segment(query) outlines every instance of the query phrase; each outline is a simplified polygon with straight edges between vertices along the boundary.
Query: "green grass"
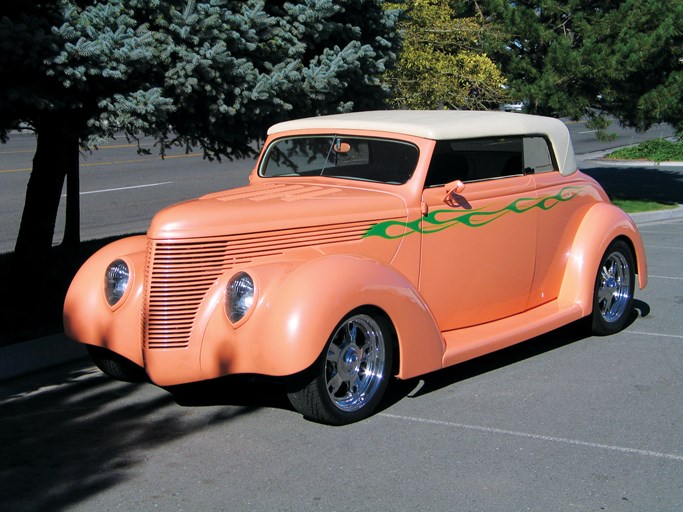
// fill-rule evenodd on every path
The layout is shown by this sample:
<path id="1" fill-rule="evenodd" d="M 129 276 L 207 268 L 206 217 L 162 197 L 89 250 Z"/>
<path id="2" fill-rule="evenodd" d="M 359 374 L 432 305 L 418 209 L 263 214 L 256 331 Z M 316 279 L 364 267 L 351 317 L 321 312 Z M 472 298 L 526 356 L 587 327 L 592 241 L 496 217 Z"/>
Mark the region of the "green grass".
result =
<path id="1" fill-rule="evenodd" d="M 636 213 L 654 211 L 673 209 L 679 205 L 668 203 L 664 203 L 656 201 L 632 199 L 620 198 L 612 198 L 612 202 L 627 213 Z"/>
<path id="2" fill-rule="evenodd" d="M 683 142 L 680 141 L 674 142 L 664 139 L 654 139 L 642 142 L 635 146 L 628 147 L 619 149 L 604 156 L 610 159 L 633 160 L 645 160 L 657 162 L 672 161 L 683 161 Z"/>

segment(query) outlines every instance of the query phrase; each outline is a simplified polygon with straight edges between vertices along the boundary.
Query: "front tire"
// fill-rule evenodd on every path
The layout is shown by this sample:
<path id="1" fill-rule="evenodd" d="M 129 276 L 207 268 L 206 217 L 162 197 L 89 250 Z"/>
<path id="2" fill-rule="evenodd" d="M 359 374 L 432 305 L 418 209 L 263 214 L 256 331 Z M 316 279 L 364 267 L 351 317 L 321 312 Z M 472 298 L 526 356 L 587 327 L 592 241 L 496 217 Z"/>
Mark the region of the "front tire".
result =
<path id="1" fill-rule="evenodd" d="M 147 381 L 147 376 L 144 369 L 127 359 L 107 349 L 98 346 L 88 345 L 87 347 L 89 355 L 93 362 L 103 373 L 117 380 L 126 382 L 137 383 Z"/>
<path id="2" fill-rule="evenodd" d="M 601 261 L 596 277 L 593 301 L 592 326 L 592 332 L 597 335 L 607 335 L 615 333 L 623 329 L 627 322 L 632 309 L 635 285 L 635 267 L 633 253 L 628 244 L 622 240 L 615 240 L 608 247 Z"/>
<path id="3" fill-rule="evenodd" d="M 386 317 L 378 315 L 374 316 L 364 313 L 352 313 L 343 319 L 334 330 L 321 355 L 313 366 L 303 374 L 297 386 L 287 394 L 294 408 L 310 420 L 331 425 L 340 425 L 352 423 L 366 418 L 372 414 L 379 404 L 388 386 L 393 359 L 392 332 Z"/>

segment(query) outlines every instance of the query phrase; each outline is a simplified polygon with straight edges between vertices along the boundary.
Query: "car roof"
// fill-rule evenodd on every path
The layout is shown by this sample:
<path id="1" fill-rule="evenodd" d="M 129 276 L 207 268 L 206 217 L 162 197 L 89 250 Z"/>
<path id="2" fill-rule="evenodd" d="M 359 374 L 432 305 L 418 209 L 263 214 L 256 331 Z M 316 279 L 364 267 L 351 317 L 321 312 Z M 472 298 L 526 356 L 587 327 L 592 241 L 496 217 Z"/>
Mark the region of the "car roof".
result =
<path id="1" fill-rule="evenodd" d="M 547 137 L 553 145 L 560 172 L 564 175 L 572 174 L 577 168 L 570 136 L 567 128 L 562 121 L 552 118 L 525 114 L 493 111 L 427 110 L 388 110 L 384 111 L 370 111 L 304 118 L 275 124 L 268 131 L 268 135 L 297 130 L 370 130 L 408 135 L 435 140 L 447 140 L 519 135 L 542 135 Z"/>

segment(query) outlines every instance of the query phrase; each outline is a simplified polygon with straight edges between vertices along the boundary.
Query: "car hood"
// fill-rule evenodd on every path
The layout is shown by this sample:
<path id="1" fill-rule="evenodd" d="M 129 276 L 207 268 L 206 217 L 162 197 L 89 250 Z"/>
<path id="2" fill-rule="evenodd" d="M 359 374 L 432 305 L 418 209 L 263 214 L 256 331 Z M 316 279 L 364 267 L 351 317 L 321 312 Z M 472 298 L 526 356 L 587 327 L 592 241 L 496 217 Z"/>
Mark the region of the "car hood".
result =
<path id="1" fill-rule="evenodd" d="M 407 212 L 405 202 L 399 195 L 384 191 L 354 187 L 339 186 L 311 183 L 286 183 L 278 182 L 253 185 L 211 194 L 166 208 L 155 215 L 148 231 L 148 237 L 152 239 L 179 239 L 208 237 L 289 229 L 380 221 L 390 219 L 405 219 Z"/>

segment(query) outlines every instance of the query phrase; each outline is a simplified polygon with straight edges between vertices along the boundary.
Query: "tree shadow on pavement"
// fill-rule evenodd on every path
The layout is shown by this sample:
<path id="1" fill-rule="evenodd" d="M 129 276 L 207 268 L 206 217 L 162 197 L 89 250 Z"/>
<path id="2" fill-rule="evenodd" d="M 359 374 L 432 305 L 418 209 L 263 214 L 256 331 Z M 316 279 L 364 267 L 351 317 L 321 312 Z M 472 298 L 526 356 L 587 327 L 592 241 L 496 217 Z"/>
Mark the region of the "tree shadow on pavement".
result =
<path id="1" fill-rule="evenodd" d="M 596 166 L 580 169 L 585 173 L 592 177 L 602 185 L 605 190 L 611 197 L 636 199 L 675 203 L 683 203 L 683 172 L 678 172 L 666 168 L 640 167 Z"/>
<path id="2" fill-rule="evenodd" d="M 143 470 L 140 466 L 148 459 L 155 448 L 256 411 L 257 407 L 238 407 L 203 410 L 193 415 L 178 407 L 170 394 L 149 384 L 133 385 L 112 380 L 84 362 L 78 362 L 28 377 L 3 383 L 0 395 L 0 509 L 8 511 L 33 511 L 64 510 L 105 490 L 131 480 Z"/>

